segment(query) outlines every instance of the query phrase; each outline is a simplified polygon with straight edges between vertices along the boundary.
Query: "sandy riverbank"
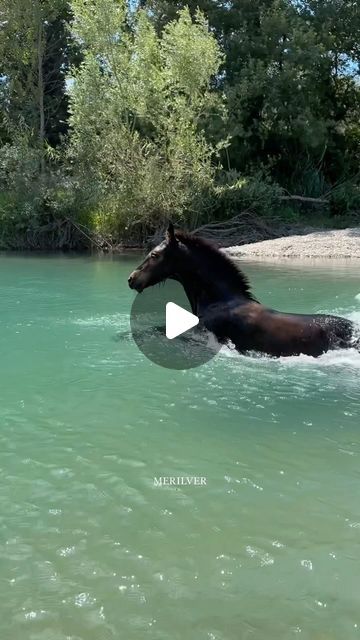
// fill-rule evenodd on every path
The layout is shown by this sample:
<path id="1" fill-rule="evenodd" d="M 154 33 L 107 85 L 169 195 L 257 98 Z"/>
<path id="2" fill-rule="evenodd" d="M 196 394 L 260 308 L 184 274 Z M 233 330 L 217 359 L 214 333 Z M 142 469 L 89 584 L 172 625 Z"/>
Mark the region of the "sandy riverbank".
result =
<path id="1" fill-rule="evenodd" d="M 360 226 L 341 230 L 332 230 L 318 231 L 303 235 L 297 235 L 285 237 L 248 244 L 230 247 L 225 250 L 232 256 L 258 258 L 335 258 L 350 259 L 348 258 L 360 259 Z"/>

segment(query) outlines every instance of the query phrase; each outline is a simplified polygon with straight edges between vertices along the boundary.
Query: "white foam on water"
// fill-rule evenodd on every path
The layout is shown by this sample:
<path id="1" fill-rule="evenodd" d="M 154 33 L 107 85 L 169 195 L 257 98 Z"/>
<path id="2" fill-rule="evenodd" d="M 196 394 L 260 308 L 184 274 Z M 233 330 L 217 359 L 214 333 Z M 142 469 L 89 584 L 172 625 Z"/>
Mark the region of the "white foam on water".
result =
<path id="1" fill-rule="evenodd" d="M 360 333 L 360 311 L 352 311 L 352 312 L 347 314 L 346 317 L 352 321 L 357 327 Z"/>
<path id="2" fill-rule="evenodd" d="M 360 370 L 360 352 L 353 348 L 345 349 L 332 350 L 325 353 L 317 358 L 310 356 L 304 355 L 285 357 L 280 357 L 279 361 L 282 365 L 287 367 L 296 366 L 314 367 L 319 368 L 336 367 L 356 369 Z"/>
<path id="3" fill-rule="evenodd" d="M 360 352 L 355 348 L 332 350 L 316 358 L 302 354 L 298 356 L 293 356 L 274 358 L 267 355 L 261 355 L 256 353 L 248 355 L 239 354 L 237 351 L 225 346 L 220 350 L 220 355 L 230 359 L 238 358 L 239 364 L 243 358 L 249 365 L 255 361 L 266 366 L 297 367 L 318 368 L 339 367 L 349 369 L 355 369 L 360 371 Z"/>
<path id="4" fill-rule="evenodd" d="M 93 316 L 86 318 L 75 318 L 71 320 L 71 323 L 80 326 L 97 328 L 98 327 L 108 327 L 123 328 L 129 326 L 129 315 L 117 313 L 118 314 L 112 314 L 101 316 Z"/>
<path id="5" fill-rule="evenodd" d="M 267 355 L 263 355 L 256 353 L 248 355 L 239 355 L 234 347 L 224 346 L 221 350 L 220 354 L 228 358 L 244 358 L 249 363 L 256 361 L 265 365 L 271 365 L 278 364 L 285 367 L 299 367 L 320 368 L 337 367 L 360 370 L 360 352 L 354 348 L 331 350 L 316 358 L 311 356 L 304 355 L 273 358 Z M 360 311 L 352 311 L 344 316 L 351 320 L 355 325 L 355 337 L 360 337 Z"/>

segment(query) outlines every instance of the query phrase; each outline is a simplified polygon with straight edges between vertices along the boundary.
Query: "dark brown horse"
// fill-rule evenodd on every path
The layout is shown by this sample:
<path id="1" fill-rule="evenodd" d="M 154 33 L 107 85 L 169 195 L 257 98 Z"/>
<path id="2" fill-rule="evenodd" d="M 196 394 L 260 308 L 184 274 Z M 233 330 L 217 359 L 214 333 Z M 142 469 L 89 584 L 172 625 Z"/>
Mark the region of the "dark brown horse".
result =
<path id="1" fill-rule="evenodd" d="M 355 346 L 360 349 L 360 341 L 355 344 L 354 325 L 350 320 L 338 316 L 320 314 L 310 315 L 283 313 L 267 308 L 258 302 L 252 294 L 247 279 L 234 263 L 221 251 L 209 243 L 193 235 L 177 230 L 170 224 L 163 242 L 151 251 L 139 267 L 132 272 L 128 280 L 129 287 L 140 292 L 169 278 L 176 280 L 181 283 L 189 300 L 193 313 L 200 318 L 200 322 L 222 342 L 231 341 L 240 353 L 252 350 L 275 356 L 289 356 L 303 354 L 318 356 L 331 349 Z"/>

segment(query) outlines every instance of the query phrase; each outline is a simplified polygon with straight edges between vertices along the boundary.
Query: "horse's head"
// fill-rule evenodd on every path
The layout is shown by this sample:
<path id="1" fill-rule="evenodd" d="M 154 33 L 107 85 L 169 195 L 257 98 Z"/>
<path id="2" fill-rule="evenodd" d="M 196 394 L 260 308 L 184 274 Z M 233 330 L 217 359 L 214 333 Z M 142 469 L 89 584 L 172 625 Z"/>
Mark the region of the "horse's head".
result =
<path id="1" fill-rule="evenodd" d="M 174 227 L 171 222 L 168 227 L 164 241 L 157 246 L 147 255 L 145 259 L 129 276 L 128 281 L 130 288 L 141 292 L 146 288 L 152 286 L 161 282 L 175 274 L 177 261 L 179 257 L 179 244 L 175 234 Z"/>

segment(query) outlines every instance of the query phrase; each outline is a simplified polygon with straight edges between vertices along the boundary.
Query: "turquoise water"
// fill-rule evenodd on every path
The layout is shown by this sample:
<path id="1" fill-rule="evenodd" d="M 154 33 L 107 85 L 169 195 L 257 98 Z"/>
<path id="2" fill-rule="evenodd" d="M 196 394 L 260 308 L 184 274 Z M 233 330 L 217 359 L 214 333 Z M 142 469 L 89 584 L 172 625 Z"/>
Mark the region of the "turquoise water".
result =
<path id="1" fill-rule="evenodd" d="M 139 258 L 110 259 L 0 256 L 0 440 L 0 638 L 6 640 L 248 640 L 279 640 L 298 637 L 308 640 L 344 640 L 360 637 L 360 355 L 351 350 L 327 354 L 317 360 L 305 357 L 275 360 L 235 355 L 226 349 L 205 367 L 183 372 L 162 369 L 145 360 L 130 338 L 117 339 L 118 332 L 127 332 L 133 292 L 126 287 L 126 277 Z M 331 262 L 320 265 L 243 264 L 258 296 L 265 303 L 288 311 L 336 311 L 360 321 L 360 284 L 358 263 L 339 266 Z M 153 480 L 160 476 L 206 476 L 206 486 L 157 487 Z"/>

